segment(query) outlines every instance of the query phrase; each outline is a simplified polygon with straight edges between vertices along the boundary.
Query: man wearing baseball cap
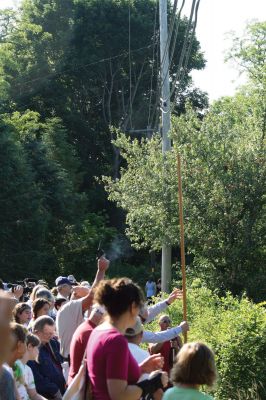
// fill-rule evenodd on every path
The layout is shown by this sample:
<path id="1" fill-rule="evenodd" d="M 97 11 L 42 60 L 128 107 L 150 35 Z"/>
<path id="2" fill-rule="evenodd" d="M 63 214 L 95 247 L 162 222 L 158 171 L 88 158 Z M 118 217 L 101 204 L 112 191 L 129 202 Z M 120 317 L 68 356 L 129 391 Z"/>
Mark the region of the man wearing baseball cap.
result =
<path id="1" fill-rule="evenodd" d="M 55 281 L 56 286 L 58 291 L 58 297 L 65 298 L 67 301 L 72 291 L 72 283 L 67 277 L 59 276 Z"/>
<path id="2" fill-rule="evenodd" d="M 105 273 L 109 266 L 109 260 L 102 256 L 98 260 L 98 266 L 97 271 L 93 285 L 90 289 L 86 287 L 82 286 L 74 286 L 72 292 L 70 300 L 63 305 L 58 312 L 56 318 L 56 330 L 58 334 L 60 343 L 60 353 L 65 359 L 69 359 L 70 351 L 70 344 L 75 331 L 80 324 L 84 321 L 84 313 L 89 310 L 92 305 L 93 299 L 93 288 L 97 285 L 100 280 L 104 279 Z"/>

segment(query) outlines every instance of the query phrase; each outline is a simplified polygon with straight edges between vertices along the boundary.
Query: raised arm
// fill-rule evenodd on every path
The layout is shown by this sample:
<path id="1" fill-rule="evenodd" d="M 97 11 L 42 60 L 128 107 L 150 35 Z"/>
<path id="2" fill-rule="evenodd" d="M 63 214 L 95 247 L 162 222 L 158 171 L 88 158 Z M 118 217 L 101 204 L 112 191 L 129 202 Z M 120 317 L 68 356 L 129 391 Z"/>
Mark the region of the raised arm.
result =
<path id="1" fill-rule="evenodd" d="M 155 317 L 163 311 L 176 300 L 178 299 L 182 299 L 182 290 L 176 288 L 176 289 L 173 290 L 167 299 L 149 307 L 148 308 L 148 316 L 145 321 L 144 323 L 148 323 L 152 321 Z"/>
<path id="2" fill-rule="evenodd" d="M 110 261 L 103 256 L 98 259 L 97 270 L 96 275 L 94 281 L 92 285 L 92 289 L 102 280 L 105 278 L 105 274 L 107 270 L 109 267 Z"/>
<path id="3" fill-rule="evenodd" d="M 159 343 L 171 340 L 181 333 L 187 332 L 189 330 L 189 326 L 187 322 L 183 321 L 184 322 L 181 322 L 179 326 L 163 331 L 156 332 L 144 331 L 143 333 L 142 342 L 155 343 Z"/>

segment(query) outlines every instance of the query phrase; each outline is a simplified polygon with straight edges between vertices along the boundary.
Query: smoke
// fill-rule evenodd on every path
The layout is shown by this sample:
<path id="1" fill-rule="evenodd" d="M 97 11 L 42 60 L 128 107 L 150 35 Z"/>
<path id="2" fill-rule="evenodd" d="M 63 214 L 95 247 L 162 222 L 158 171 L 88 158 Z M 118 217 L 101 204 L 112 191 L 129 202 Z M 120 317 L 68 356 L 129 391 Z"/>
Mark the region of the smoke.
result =
<path id="1" fill-rule="evenodd" d="M 110 245 L 107 249 L 106 253 L 106 257 L 111 261 L 113 262 L 119 259 L 124 258 L 130 258 L 133 254 L 133 250 L 128 239 L 122 235 L 117 235 Z"/>

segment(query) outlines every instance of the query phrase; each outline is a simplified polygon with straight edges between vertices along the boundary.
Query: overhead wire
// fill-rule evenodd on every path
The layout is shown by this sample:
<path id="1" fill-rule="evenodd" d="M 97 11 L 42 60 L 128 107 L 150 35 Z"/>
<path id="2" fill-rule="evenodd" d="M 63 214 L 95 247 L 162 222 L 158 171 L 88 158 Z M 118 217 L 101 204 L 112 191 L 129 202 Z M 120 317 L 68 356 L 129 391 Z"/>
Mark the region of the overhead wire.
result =
<path id="1" fill-rule="evenodd" d="M 165 58 L 167 53 L 168 47 L 170 44 L 174 29 L 175 29 L 174 41 L 174 45 L 172 45 L 171 58 L 171 62 L 169 62 L 169 66 L 168 71 L 169 73 L 171 68 L 171 63 L 173 59 L 178 30 L 179 30 L 180 19 L 181 13 L 182 11 L 186 0 L 183 0 L 178 14 L 178 18 L 176 19 L 176 13 L 178 2 L 178 0 L 175 0 L 172 11 L 172 15 L 170 24 L 170 28 L 168 32 L 168 35 L 167 40 L 162 59 L 162 61 L 160 64 L 160 72 L 162 69 L 163 63 L 165 62 Z M 152 118 L 152 123 L 156 128 L 158 117 L 157 112 L 157 108 L 159 104 L 160 100 L 161 89 L 164 84 L 166 79 L 168 75 L 166 72 L 165 76 L 161 77 L 161 79 L 158 79 L 157 83 L 157 87 L 155 104 L 153 113 Z M 177 19 L 177 25 L 176 30 L 175 28 L 176 22 Z"/>
<path id="2" fill-rule="evenodd" d="M 128 51 L 129 71 L 129 116 L 130 126 L 132 130 L 132 77 L 131 58 L 131 1 L 129 1 L 128 6 Z"/>
<path id="3" fill-rule="evenodd" d="M 196 3 L 197 3 L 196 12 L 198 11 L 198 8 L 200 0 L 193 0 L 191 10 L 190 17 L 186 28 L 185 35 L 184 45 L 183 45 L 176 75 L 172 85 L 172 88 L 170 94 L 170 98 L 171 98 L 175 90 L 175 86 L 181 75 L 185 65 L 187 66 L 191 51 L 196 25 L 193 21 Z M 192 24 L 194 25 L 192 33 L 190 33 L 192 25 Z"/>
<path id="4" fill-rule="evenodd" d="M 53 72 L 40 77 L 38 77 L 19 83 L 13 85 L 13 88 L 18 88 L 28 84 L 31 83 L 41 80 L 47 79 L 59 76 L 65 74 L 65 73 L 74 71 L 83 68 L 96 65 L 102 63 L 116 59 L 121 57 L 125 57 L 128 55 L 128 51 L 125 51 L 117 55 L 106 58 L 103 58 L 94 62 L 89 63 L 85 64 L 79 64 L 75 66 L 68 67 L 64 70 L 57 72 Z M 152 43 L 151 45 L 144 46 L 134 50 L 131 50 L 131 54 L 138 51 L 145 50 L 152 47 Z"/>
<path id="5" fill-rule="evenodd" d="M 148 127 L 150 126 L 151 112 L 151 108 L 153 89 L 153 83 L 154 73 L 155 55 L 155 51 L 156 45 L 158 42 L 158 38 L 156 32 L 157 31 L 156 27 L 157 23 L 158 5 L 159 4 L 158 1 L 160 0 L 157 0 L 155 4 L 154 27 L 153 25 L 153 38 L 152 57 L 152 66 L 150 82 L 150 91 L 149 102 L 148 117 L 148 121 L 147 125 Z"/>
<path id="6" fill-rule="evenodd" d="M 69 72 L 75 71 L 83 68 L 85 71 L 87 67 L 97 65 L 109 61 L 123 57 L 128 56 L 128 51 L 124 51 L 114 56 L 103 58 L 94 62 L 89 63 L 85 64 L 79 64 L 71 67 L 67 67 L 66 69 L 41 76 L 25 81 L 21 83 L 15 83 L 11 88 L 21 90 L 20 97 L 30 95 L 32 91 L 32 87 L 28 90 L 23 89 L 23 87 L 29 84 L 33 83 L 47 79 L 52 79 L 52 78 L 61 76 Z M 151 48 L 154 45 L 152 44 L 131 50 L 131 54 L 137 52 Z M 20 107 L 26 107 L 32 104 L 32 100 L 28 102 L 20 105 Z M 124 77 L 119 80 L 125 79 Z"/>
<path id="7" fill-rule="evenodd" d="M 198 0 L 195 9 L 195 19 L 193 24 L 193 28 L 189 45 L 187 52 L 185 61 L 180 78 L 180 82 L 179 87 L 180 88 L 183 82 L 187 68 L 191 53 L 192 48 L 193 40 L 195 36 L 195 32 L 197 24 L 198 14 L 198 10 L 200 2 L 200 0 Z M 173 84 L 172 91 L 172 96 L 176 90 L 176 93 L 173 101 L 172 103 L 172 107 L 174 107 L 175 103 L 176 103 L 179 92 L 179 91 L 178 87 L 177 90 Z"/>

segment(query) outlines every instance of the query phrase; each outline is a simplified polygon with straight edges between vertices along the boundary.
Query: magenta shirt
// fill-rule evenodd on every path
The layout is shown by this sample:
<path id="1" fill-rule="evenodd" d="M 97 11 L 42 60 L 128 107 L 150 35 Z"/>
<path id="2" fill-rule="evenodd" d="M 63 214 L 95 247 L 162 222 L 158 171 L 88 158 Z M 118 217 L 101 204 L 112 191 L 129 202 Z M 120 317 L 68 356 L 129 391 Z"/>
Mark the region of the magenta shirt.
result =
<path id="1" fill-rule="evenodd" d="M 113 328 L 102 330 L 96 328 L 92 332 L 89 339 L 87 347 L 87 363 L 88 371 L 92 386 L 93 398 L 96 400 L 111 400 L 108 392 L 107 383 L 107 379 L 115 379 L 127 381 L 130 384 L 135 384 L 139 379 L 141 374 L 139 366 L 131 354 L 129 350 L 127 341 L 122 334 Z"/>

